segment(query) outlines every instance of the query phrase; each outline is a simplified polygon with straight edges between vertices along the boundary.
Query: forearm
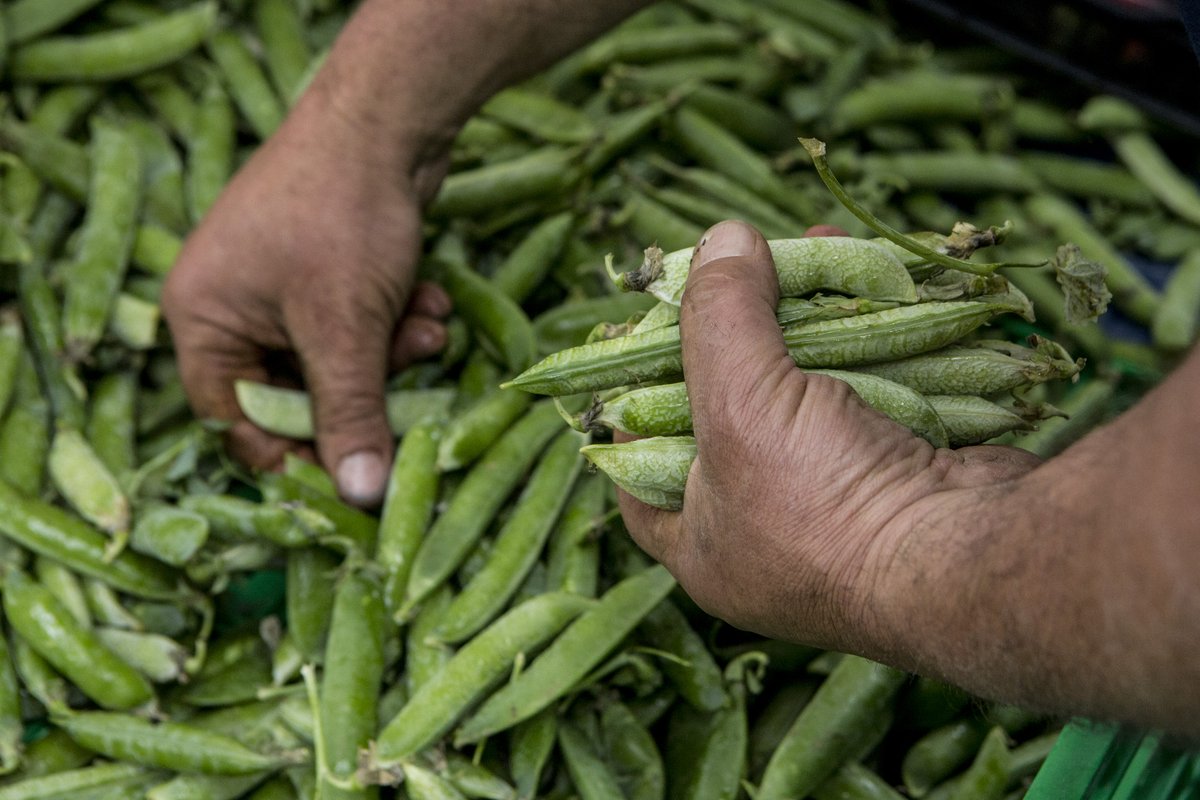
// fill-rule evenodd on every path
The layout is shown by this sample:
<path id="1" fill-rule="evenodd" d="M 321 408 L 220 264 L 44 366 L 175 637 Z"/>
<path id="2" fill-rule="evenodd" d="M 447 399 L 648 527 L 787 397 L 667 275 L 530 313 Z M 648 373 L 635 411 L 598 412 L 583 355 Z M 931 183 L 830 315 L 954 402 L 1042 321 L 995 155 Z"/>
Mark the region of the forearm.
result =
<path id="1" fill-rule="evenodd" d="M 556 0 L 366 0 L 343 30 L 325 64 L 293 114 L 305 126 L 319 123 L 340 125 L 361 147 L 363 157 L 404 166 L 435 160 L 448 145 L 460 126 L 490 95 L 552 63 L 646 4 L 649 0 Z"/>
<path id="2" fill-rule="evenodd" d="M 913 505 L 893 523 L 893 540 L 899 542 L 886 572 L 882 618 L 890 622 L 880 644 L 884 655 L 910 668 L 943 676 L 980 693 L 1053 711 L 1081 713 L 1200 735 L 1200 594 L 1196 590 L 1200 564 L 1200 435 L 1195 419 L 1200 399 L 1200 353 L 1195 352 L 1166 382 L 1120 418 L 1022 477 L 997 484 L 940 491 Z"/>

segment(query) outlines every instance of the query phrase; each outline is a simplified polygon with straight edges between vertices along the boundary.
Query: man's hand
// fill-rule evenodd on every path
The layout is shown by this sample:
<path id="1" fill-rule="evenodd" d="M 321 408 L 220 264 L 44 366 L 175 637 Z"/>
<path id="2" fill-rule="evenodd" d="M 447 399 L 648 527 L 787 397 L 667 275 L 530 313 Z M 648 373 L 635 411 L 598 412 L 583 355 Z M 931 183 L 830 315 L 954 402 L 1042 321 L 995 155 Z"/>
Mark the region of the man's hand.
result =
<path id="1" fill-rule="evenodd" d="M 301 444 L 269 436 L 244 419 L 237 406 L 233 389 L 235 379 L 274 381 L 302 378 L 314 400 L 317 453 L 348 501 L 368 506 L 381 500 L 394 445 L 384 411 L 384 382 L 388 372 L 440 350 L 446 334 L 441 319 L 450 312 L 450 298 L 435 284 L 413 284 L 420 243 L 420 199 L 405 164 L 375 161 L 379 149 L 355 144 L 362 132 L 332 116 L 317 121 L 300 111 L 250 159 L 190 238 L 165 287 L 163 302 L 175 341 L 183 380 L 198 416 L 234 421 L 227 440 L 232 453 L 246 464 L 274 468 L 286 450 L 305 451 Z"/>
<path id="2" fill-rule="evenodd" d="M 1038 460 L 1024 451 L 1008 448 L 938 450 L 867 405 L 844 383 L 825 376 L 807 375 L 791 361 L 775 318 L 779 287 L 770 251 L 760 233 L 742 222 L 725 222 L 707 231 L 697 248 L 682 303 L 680 323 L 685 374 L 693 415 L 698 454 L 689 476 L 683 510 L 675 514 L 651 508 L 622 493 L 621 508 L 636 541 L 674 573 L 685 590 L 707 611 L 736 625 L 777 637 L 851 650 L 873 651 L 884 632 L 875 604 L 898 544 L 889 523 L 916 500 L 948 487 L 1003 480 L 1030 470 Z M 835 232 L 823 226 L 809 234 L 827 235 Z"/>

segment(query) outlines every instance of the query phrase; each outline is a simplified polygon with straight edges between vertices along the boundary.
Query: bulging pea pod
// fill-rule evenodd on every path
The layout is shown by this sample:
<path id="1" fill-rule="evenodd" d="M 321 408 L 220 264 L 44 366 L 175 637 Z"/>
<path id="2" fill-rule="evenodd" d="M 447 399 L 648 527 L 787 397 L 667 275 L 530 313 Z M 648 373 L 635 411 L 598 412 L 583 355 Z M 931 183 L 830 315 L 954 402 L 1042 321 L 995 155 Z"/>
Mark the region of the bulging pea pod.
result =
<path id="1" fill-rule="evenodd" d="M 612 427 L 639 436 L 674 436 L 692 431 L 692 417 L 684 383 L 674 383 L 636 389 L 604 402 L 597 400 L 590 409 L 581 415 L 579 422 L 584 427 Z M 948 442 L 945 427 L 930 403 L 917 392 L 896 382 L 873 375 L 839 370 L 819 370 L 806 370 L 807 374 L 824 375 L 840 380 L 850 385 L 866 404 L 908 428 L 937 447 L 947 446 Z"/>
<path id="2" fill-rule="evenodd" d="M 1001 340 L 982 340 L 966 345 L 957 345 L 899 360 L 855 367 L 854 371 L 889 379 L 927 395 L 990 395 L 1059 379 L 1073 379 L 1083 366 L 1082 360 L 1074 360 L 1062 346 L 1047 338 L 1034 336 L 1027 347 Z"/>
<path id="3" fill-rule="evenodd" d="M 781 295 L 785 297 L 807 295 L 819 289 L 876 300 L 912 303 L 918 300 L 916 287 L 905 266 L 890 249 L 868 240 L 845 237 L 813 237 L 809 238 L 772 240 L 768 242 L 778 272 Z M 651 247 L 646 250 L 643 264 L 636 270 L 612 276 L 616 285 L 624 291 L 645 291 L 663 301 L 678 305 L 682 296 L 694 248 L 687 248 L 664 254 L 658 247 Z"/>
<path id="4" fill-rule="evenodd" d="M 637 499 L 655 507 L 673 511 L 682 509 L 687 476 L 696 455 L 696 441 L 692 436 L 662 436 L 640 439 L 622 444 L 592 444 L 581 449 L 581 453 L 593 464 L 610 477 L 616 485 Z"/>
<path id="5" fill-rule="evenodd" d="M 185 679 L 185 668 L 190 656 L 189 652 L 178 643 L 168 637 L 157 634 L 109 627 L 97 627 L 95 632 L 99 640 L 128 664 L 155 683 L 170 683 Z"/>
<path id="6" fill-rule="evenodd" d="M 170 506 L 159 506 L 147 510 L 137 517 L 130 539 L 130 547 L 135 551 L 175 566 L 183 566 L 206 544 L 209 534 L 209 524 L 207 519 L 199 514 Z"/>
<path id="7" fill-rule="evenodd" d="M 1031 320 L 1032 312 L 1028 299 L 1014 289 L 1004 294 L 979 298 L 969 301 L 934 301 L 855 316 L 789 326 L 782 331 L 793 362 L 804 368 L 842 368 L 898 359 L 948 346 L 1000 315 L 1015 312 Z M 504 385 L 539 394 L 564 395 L 679 378 L 682 374 L 682 359 L 678 327 L 666 327 L 588 344 L 551 354 Z"/>

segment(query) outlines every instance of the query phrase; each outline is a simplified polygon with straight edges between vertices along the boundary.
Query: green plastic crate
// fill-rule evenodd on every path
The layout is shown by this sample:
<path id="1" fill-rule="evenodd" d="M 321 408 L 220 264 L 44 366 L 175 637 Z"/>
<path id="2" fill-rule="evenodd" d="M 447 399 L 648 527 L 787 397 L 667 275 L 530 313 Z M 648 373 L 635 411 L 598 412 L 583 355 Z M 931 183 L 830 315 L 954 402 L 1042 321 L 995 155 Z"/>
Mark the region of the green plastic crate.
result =
<path id="1" fill-rule="evenodd" d="M 1027 800 L 1171 800 L 1200 797 L 1200 756 L 1164 741 L 1161 736 L 1083 721 L 1075 721 L 1066 727 L 1026 795 Z"/>

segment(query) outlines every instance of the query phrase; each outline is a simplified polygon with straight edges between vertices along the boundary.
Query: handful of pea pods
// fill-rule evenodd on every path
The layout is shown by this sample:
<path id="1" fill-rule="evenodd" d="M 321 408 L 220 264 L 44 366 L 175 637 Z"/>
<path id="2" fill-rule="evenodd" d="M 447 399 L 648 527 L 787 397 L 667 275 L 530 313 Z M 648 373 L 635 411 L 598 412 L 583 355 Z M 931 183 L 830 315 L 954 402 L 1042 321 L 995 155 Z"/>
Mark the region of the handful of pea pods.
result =
<path id="1" fill-rule="evenodd" d="M 4 6 L 0 127 L 0 591 L 0 800 L 19 798 L 631 798 L 1019 798 L 1053 745 L 1058 723 L 856 658 L 748 635 L 703 614 L 631 543 L 616 514 L 611 481 L 587 468 L 588 459 L 646 502 L 677 508 L 694 448 L 679 360 L 678 309 L 691 248 L 707 226 L 731 216 L 752 222 L 770 238 L 784 294 L 776 316 L 798 366 L 848 383 L 867 403 L 938 447 L 1001 440 L 1050 456 L 1151 386 L 1194 339 L 1200 299 L 1200 200 L 1171 157 L 1181 142 L 1117 101 L 1066 92 L 1057 105 L 1026 94 L 1020 66 L 966 47 L 914 44 L 846 0 L 688 0 L 659 3 L 522 86 L 501 92 L 464 126 L 451 151 L 451 170 L 429 212 L 426 267 L 455 297 L 446 352 L 392 378 L 387 415 L 400 444 L 382 509 L 368 513 L 341 503 L 321 468 L 290 458 L 279 473 L 249 475 L 223 453 L 219 426 L 192 417 L 157 306 L 162 283 L 188 234 L 246 155 L 279 125 L 351 12 L 337 0 L 17 1 Z M 1048 260 L 1062 242 L 1073 242 L 1145 342 L 1130 344 L 1068 314 Z M 236 389 L 247 418 L 282 437 L 312 438 L 312 408 L 304 392 L 246 382 Z M 1130 266 L 1131 251 L 1179 265 L 1161 287 Z M 829 162 L 812 171 L 800 133 L 830 140 Z M 839 224 L 856 238 L 796 239 L 816 222 Z M 613 428 L 651 438 L 616 447 L 606 439 Z"/>

